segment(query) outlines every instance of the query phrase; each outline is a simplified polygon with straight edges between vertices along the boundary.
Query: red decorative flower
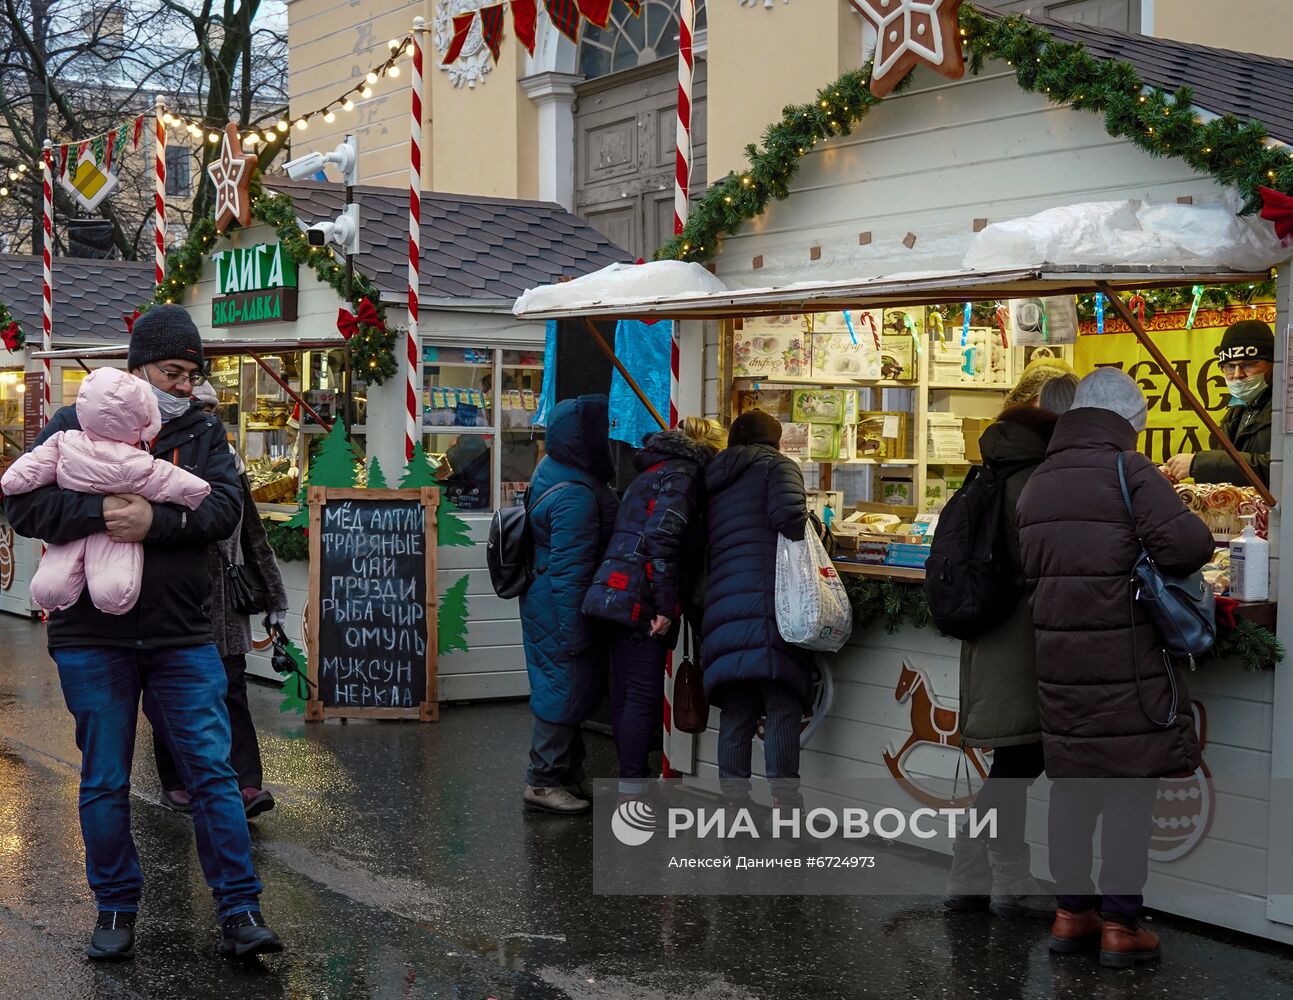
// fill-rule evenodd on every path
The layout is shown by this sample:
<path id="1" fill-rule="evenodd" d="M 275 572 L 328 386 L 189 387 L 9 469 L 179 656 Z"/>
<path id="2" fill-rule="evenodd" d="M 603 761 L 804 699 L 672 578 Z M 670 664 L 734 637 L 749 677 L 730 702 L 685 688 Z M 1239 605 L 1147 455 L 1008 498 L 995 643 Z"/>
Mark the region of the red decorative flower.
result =
<path id="1" fill-rule="evenodd" d="M 8 351 L 13 352 L 21 349 L 25 342 L 25 337 L 20 327 L 16 321 L 12 321 L 0 333 L 0 338 Z"/>

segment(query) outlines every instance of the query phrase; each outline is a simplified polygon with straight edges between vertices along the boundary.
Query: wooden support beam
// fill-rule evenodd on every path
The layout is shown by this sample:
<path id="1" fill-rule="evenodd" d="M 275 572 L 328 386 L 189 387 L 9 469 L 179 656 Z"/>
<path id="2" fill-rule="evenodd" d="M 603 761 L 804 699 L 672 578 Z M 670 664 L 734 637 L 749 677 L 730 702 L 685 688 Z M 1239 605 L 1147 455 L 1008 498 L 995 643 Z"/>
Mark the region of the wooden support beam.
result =
<path id="1" fill-rule="evenodd" d="M 628 372 L 605 339 L 592 321 L 585 317 L 583 322 L 594 341 L 607 357 L 663 431 L 669 427 L 640 387 Z"/>

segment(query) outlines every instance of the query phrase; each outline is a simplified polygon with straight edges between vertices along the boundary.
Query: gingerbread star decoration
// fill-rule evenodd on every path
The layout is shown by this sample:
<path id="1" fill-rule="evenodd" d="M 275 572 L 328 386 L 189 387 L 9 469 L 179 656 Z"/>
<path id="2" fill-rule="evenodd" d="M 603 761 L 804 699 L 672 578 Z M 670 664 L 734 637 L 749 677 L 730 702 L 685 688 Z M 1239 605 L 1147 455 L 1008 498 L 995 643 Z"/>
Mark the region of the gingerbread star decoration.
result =
<path id="1" fill-rule="evenodd" d="M 226 125 L 219 159 L 209 165 L 207 169 L 215 188 L 215 214 L 217 232 L 224 232 L 235 219 L 243 228 L 250 225 L 251 198 L 249 186 L 258 162 L 258 156 L 242 152 L 238 127 L 231 123 Z"/>
<path id="2" fill-rule="evenodd" d="M 877 34 L 870 88 L 875 97 L 883 97 L 890 93 L 917 64 L 924 64 L 950 79 L 959 79 L 965 74 L 959 34 L 958 13 L 963 0 L 852 0 L 854 5 L 872 25 Z"/>

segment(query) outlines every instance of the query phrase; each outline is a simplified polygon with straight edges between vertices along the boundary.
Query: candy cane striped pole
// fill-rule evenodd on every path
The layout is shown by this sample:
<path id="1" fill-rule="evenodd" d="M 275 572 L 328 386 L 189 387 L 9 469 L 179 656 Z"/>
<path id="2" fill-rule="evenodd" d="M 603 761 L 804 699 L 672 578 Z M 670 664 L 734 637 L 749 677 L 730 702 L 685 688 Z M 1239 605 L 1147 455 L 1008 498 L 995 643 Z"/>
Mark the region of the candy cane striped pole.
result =
<path id="1" fill-rule="evenodd" d="M 165 243 L 166 233 L 166 129 L 163 117 L 165 109 L 163 96 L 156 96 L 155 102 L 155 284 L 160 287 L 165 277 L 166 255 Z"/>
<path id="2" fill-rule="evenodd" d="M 416 16 L 413 23 L 413 62 L 411 80 L 409 229 L 408 303 L 406 411 L 406 459 L 412 460 L 415 446 L 421 439 L 421 394 L 419 380 L 420 349 L 418 336 L 419 302 L 421 155 L 423 136 L 422 102 L 423 96 L 423 44 L 426 30 L 425 19 Z"/>
<path id="3" fill-rule="evenodd" d="M 52 266 L 53 244 L 53 198 L 52 177 L 53 155 L 51 141 L 47 139 L 43 143 L 42 160 L 42 185 L 43 207 L 42 219 L 43 307 L 43 351 L 47 353 L 52 350 L 53 288 Z M 43 417 L 46 422 L 52 417 L 52 361 L 47 356 L 43 361 L 44 370 L 43 399 Z"/>
<path id="4" fill-rule="evenodd" d="M 693 68 L 693 36 L 695 16 L 695 0 L 680 0 L 677 114 L 675 209 L 674 234 L 681 234 L 688 216 L 691 155 L 691 127 Z"/>

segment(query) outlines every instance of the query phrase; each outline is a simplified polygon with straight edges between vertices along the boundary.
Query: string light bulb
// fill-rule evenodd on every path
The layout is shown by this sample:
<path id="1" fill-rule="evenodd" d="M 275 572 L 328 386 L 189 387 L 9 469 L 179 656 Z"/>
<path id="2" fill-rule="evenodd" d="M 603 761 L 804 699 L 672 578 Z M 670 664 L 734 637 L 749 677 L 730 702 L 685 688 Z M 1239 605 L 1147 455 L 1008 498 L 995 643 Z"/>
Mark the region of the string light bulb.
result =
<path id="1" fill-rule="evenodd" d="M 27 170 L 27 165 L 24 163 L 20 163 L 18 166 L 18 171 L 21 173 L 25 173 Z"/>
<path id="2" fill-rule="evenodd" d="M 394 51 L 400 48 L 402 43 L 400 39 L 392 39 L 388 41 L 388 50 Z"/>
<path id="3" fill-rule="evenodd" d="M 352 99 L 346 98 L 343 102 L 341 106 L 344 111 L 351 111 L 354 107 L 354 103 Z"/>
<path id="4" fill-rule="evenodd" d="M 307 130 L 308 126 L 308 122 L 306 118 L 296 120 L 295 125 L 298 130 L 303 132 Z"/>
<path id="5" fill-rule="evenodd" d="M 276 133 L 268 130 L 264 134 L 264 140 L 267 144 L 273 142 L 276 137 Z"/>
<path id="6" fill-rule="evenodd" d="M 0 187 L 0 196 L 7 197 L 9 193 L 9 189 L 6 187 Z"/>
<path id="7" fill-rule="evenodd" d="M 400 68 L 396 65 L 391 65 L 387 72 L 387 76 L 394 78 L 400 76 Z"/>
<path id="8" fill-rule="evenodd" d="M 328 123 L 332 123 L 335 119 L 335 113 L 330 110 L 324 114 L 324 121 Z"/>
<path id="9" fill-rule="evenodd" d="M 284 119 L 280 119 L 275 126 L 280 133 L 283 133 L 287 131 L 289 127 L 289 123 Z"/>
<path id="10" fill-rule="evenodd" d="M 371 87 L 365 86 L 361 92 L 361 98 L 367 99 L 371 97 L 373 92 Z"/>
<path id="11" fill-rule="evenodd" d="M 243 142 L 248 145 L 254 147 L 260 142 L 260 136 L 257 132 L 252 132 L 243 138 Z"/>
<path id="12" fill-rule="evenodd" d="M 377 73 L 373 71 L 369 71 L 366 76 L 366 81 L 370 84 L 376 83 L 378 81 L 378 77 Z"/>
<path id="13" fill-rule="evenodd" d="M 208 141 L 213 144 L 220 142 L 220 137 L 219 133 L 211 132 L 208 136 Z"/>

